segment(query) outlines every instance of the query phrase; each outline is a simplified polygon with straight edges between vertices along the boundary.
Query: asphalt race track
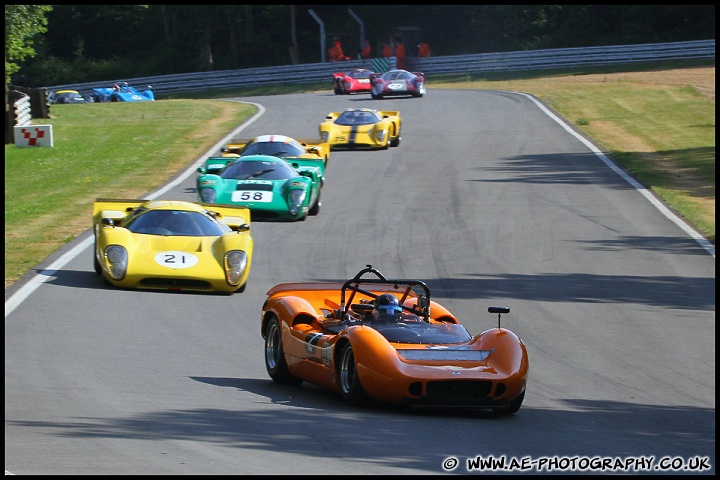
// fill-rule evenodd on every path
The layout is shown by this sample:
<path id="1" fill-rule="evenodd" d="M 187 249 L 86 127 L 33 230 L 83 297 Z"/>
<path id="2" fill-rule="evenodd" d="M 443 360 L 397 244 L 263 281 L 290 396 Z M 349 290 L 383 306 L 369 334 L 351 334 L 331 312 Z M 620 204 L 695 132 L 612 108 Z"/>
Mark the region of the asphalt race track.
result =
<path id="1" fill-rule="evenodd" d="M 5 470 L 15 475 L 266 474 L 397 474 L 490 473 L 476 459 L 517 460 L 517 466 L 494 473 L 583 473 L 715 473 L 715 253 L 639 192 L 584 141 L 525 95 L 510 92 L 430 90 L 424 98 L 372 101 L 368 95 L 338 96 L 328 92 L 234 99 L 263 105 L 263 113 L 236 133 L 240 138 L 273 133 L 317 138 L 317 126 L 328 112 L 356 105 L 402 112 L 402 144 L 386 151 L 331 153 L 319 216 L 297 223 L 253 223 L 255 250 L 247 291 L 230 296 L 124 291 L 106 286 L 93 272 L 90 230 L 41 265 L 37 276 L 6 291 L 5 346 Z M 502 323 L 526 342 L 531 364 L 526 401 L 515 416 L 497 416 L 487 412 L 408 411 L 396 408 L 349 408 L 334 394 L 306 384 L 296 388 L 274 385 L 265 371 L 259 323 L 265 292 L 277 282 L 347 280 L 370 263 L 388 276 L 425 280 L 434 294 L 474 335 L 497 323 L 486 307 L 499 304 L 512 308 Z M 194 172 L 159 193 L 159 198 L 195 200 Z"/>

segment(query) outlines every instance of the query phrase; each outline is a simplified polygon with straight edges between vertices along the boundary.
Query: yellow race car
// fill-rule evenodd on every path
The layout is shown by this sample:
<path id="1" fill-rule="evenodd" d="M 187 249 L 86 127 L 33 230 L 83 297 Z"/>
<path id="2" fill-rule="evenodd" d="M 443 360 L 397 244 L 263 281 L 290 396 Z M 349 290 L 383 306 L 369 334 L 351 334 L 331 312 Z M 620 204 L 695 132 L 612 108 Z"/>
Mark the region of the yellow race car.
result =
<path id="1" fill-rule="evenodd" d="M 401 139 L 401 119 L 399 111 L 381 111 L 365 108 L 349 108 L 341 112 L 330 112 L 319 126 L 319 132 L 322 139 L 330 144 L 330 149 L 386 149 L 399 146 Z"/>
<path id="2" fill-rule="evenodd" d="M 117 287 L 159 290 L 233 293 L 244 291 L 250 271 L 253 249 L 253 240 L 250 234 L 250 211 L 246 207 L 213 205 L 183 201 L 128 199 L 97 199 L 93 206 L 93 228 L 95 240 L 93 259 L 95 272 L 100 275 L 110 284 Z"/>
<path id="3" fill-rule="evenodd" d="M 283 135 L 263 135 L 250 139 L 234 139 L 221 150 L 221 155 L 227 157 L 234 157 L 260 154 L 274 156 L 288 160 L 295 159 L 322 159 L 327 166 L 330 154 L 330 147 L 327 142 L 319 138 L 313 139 L 296 139 Z"/>

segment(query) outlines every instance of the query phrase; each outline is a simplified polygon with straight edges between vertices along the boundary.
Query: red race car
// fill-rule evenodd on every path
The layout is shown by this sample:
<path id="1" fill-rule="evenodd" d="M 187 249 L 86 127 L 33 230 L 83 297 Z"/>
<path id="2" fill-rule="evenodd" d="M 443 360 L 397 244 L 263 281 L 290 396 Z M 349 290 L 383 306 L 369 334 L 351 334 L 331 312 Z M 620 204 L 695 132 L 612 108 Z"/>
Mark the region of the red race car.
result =
<path id="1" fill-rule="evenodd" d="M 424 73 L 418 72 L 411 72 L 404 70 L 396 69 L 398 70 L 391 70 L 382 74 L 378 73 L 373 73 L 370 77 L 372 98 L 377 100 L 393 96 L 404 96 L 420 98 L 426 93 Z"/>
<path id="2" fill-rule="evenodd" d="M 333 77 L 334 93 L 337 95 L 360 93 L 370 93 L 371 89 L 370 76 L 373 72 L 370 70 L 361 68 L 357 68 L 349 72 L 339 72 L 333 73 Z"/>

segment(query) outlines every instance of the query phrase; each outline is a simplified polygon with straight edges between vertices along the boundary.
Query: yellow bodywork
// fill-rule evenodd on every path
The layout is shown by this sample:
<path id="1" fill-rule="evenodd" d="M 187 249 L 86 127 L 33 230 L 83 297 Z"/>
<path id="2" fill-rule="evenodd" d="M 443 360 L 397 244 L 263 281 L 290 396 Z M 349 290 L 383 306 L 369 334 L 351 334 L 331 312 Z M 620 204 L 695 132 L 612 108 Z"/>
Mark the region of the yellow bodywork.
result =
<path id="1" fill-rule="evenodd" d="M 94 258 L 96 272 L 101 274 L 111 284 L 118 287 L 163 290 L 182 290 L 230 293 L 243 290 L 249 276 L 253 249 L 253 240 L 250 234 L 250 210 L 244 207 L 224 206 L 180 201 L 129 199 L 98 199 L 93 206 L 93 229 L 95 237 Z M 122 226 L 123 220 L 140 206 L 145 209 L 176 210 L 211 212 L 213 216 L 230 227 L 232 231 L 219 236 L 187 236 L 157 235 L 134 233 Z M 114 279 L 109 272 L 110 265 L 104 250 L 111 245 L 120 245 L 127 250 L 127 271 L 122 279 Z M 245 252 L 247 256 L 247 265 L 239 281 L 232 285 L 226 279 L 225 253 L 236 250 Z"/>

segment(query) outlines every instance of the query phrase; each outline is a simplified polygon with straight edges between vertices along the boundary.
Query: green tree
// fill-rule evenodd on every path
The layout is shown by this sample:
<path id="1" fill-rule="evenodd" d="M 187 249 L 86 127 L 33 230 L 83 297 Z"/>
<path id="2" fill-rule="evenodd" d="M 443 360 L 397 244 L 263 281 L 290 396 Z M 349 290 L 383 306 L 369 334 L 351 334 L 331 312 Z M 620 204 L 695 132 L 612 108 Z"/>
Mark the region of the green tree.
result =
<path id="1" fill-rule="evenodd" d="M 33 37 L 47 31 L 47 21 L 45 14 L 52 11 L 53 7 L 49 5 L 5 5 L 5 77 L 6 89 L 12 75 L 18 71 L 20 67 L 16 62 L 20 62 L 28 57 L 32 57 L 36 54 L 33 45 Z"/>

